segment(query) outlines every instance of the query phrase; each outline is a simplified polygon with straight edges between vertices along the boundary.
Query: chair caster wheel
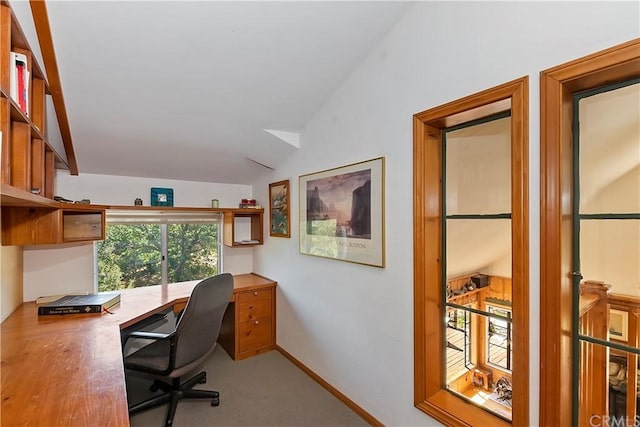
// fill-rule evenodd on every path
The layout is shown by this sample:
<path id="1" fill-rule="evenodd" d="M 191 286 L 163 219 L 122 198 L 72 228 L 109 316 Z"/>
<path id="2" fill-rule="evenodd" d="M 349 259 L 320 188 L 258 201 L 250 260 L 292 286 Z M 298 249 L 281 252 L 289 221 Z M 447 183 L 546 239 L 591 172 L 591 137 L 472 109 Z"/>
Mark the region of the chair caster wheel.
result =
<path id="1" fill-rule="evenodd" d="M 199 381 L 199 384 L 205 384 L 207 382 L 207 378 L 205 374 Z"/>
<path id="2" fill-rule="evenodd" d="M 213 398 L 211 402 L 211 406 L 219 406 L 220 403 L 219 398 Z"/>

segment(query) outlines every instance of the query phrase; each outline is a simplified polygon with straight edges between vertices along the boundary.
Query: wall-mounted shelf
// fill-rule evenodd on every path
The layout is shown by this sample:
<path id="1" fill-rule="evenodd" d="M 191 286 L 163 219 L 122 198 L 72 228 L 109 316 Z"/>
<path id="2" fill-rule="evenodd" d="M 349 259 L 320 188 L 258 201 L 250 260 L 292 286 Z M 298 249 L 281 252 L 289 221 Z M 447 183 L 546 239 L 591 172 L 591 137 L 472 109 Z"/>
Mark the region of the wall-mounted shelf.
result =
<path id="1" fill-rule="evenodd" d="M 0 201 L 3 207 L 17 206 L 22 207 L 41 207 L 56 208 L 61 204 L 55 201 L 55 200 L 31 193 L 7 184 L 0 184 L 0 193 L 1 197 Z"/>
<path id="2" fill-rule="evenodd" d="M 223 214 L 223 245 L 230 247 L 249 247 L 263 244 L 263 219 L 264 209 L 260 208 L 220 208 L 198 207 L 170 207 L 148 206 L 123 206 L 107 206 L 107 208 L 116 210 L 172 212 L 172 211 L 191 212 L 217 212 Z"/>
<path id="3" fill-rule="evenodd" d="M 55 207 L 36 207 L 14 206 L 2 210 L 2 245 L 17 245 L 22 246 L 27 245 L 54 244 L 103 240 L 105 235 L 105 206 L 58 203 Z"/>
<path id="4" fill-rule="evenodd" d="M 72 242 L 100 240 L 104 239 L 105 225 L 105 210 L 106 206 L 63 203 L 22 190 L 6 184 L 0 184 L 0 192 L 2 207 L 2 245 L 23 245 L 54 244 Z"/>
<path id="5" fill-rule="evenodd" d="M 94 240 L 104 237 L 104 209 L 96 206 L 91 207 L 61 204 L 54 200 L 55 167 L 69 167 L 48 142 L 46 112 L 47 97 L 51 94 L 45 73 L 33 54 L 26 37 L 8 3 L 3 0 L 0 4 L 0 91 L 0 123 L 1 145 L 0 202 L 2 206 L 2 245 L 21 245 L 55 243 L 73 241 Z M 84 227 L 78 227 L 77 223 L 85 223 Z"/>
<path id="6" fill-rule="evenodd" d="M 2 2 L 0 6 L 0 43 L 0 126 L 2 150 L 2 171 L 0 175 L 0 183 L 26 192 L 22 197 L 13 191 L 11 198 L 4 197 L 7 191 L 3 190 L 2 204 L 12 206 L 20 205 L 22 199 L 36 205 L 46 204 L 45 202 L 30 198 L 32 191 L 45 198 L 52 199 L 54 194 L 55 167 L 69 168 L 66 162 L 48 142 L 46 110 L 47 98 L 51 94 L 48 82 L 42 68 L 38 63 L 20 26 L 8 3 Z M 25 90 L 15 90 L 16 86 Z"/>
<path id="7" fill-rule="evenodd" d="M 249 247 L 263 244 L 263 209 L 243 208 L 175 207 L 107 205 L 90 205 L 63 203 L 25 191 L 7 184 L 0 184 L 0 192 L 2 207 L 2 245 L 24 245 L 53 244 L 80 241 L 104 240 L 105 234 L 106 210 L 154 211 L 165 212 L 216 212 L 223 214 L 223 243 L 230 247 Z"/>
<path id="8" fill-rule="evenodd" d="M 223 242 L 225 246 L 232 247 L 249 247 L 263 244 L 263 217 L 264 209 L 246 208 L 236 208 L 232 209 L 223 209 L 224 213 L 224 229 Z"/>
<path id="9" fill-rule="evenodd" d="M 111 205 L 106 208 L 116 210 L 147 211 L 170 212 L 174 211 L 189 212 L 223 212 L 229 209 L 224 208 L 196 207 L 178 207 L 156 206 L 123 205 Z"/>
<path id="10" fill-rule="evenodd" d="M 470 297 L 483 291 L 489 287 L 483 287 L 481 288 L 476 288 L 472 290 L 466 292 L 462 294 L 450 296 L 447 300 L 449 302 L 457 302 L 465 298 L 466 297 Z"/>

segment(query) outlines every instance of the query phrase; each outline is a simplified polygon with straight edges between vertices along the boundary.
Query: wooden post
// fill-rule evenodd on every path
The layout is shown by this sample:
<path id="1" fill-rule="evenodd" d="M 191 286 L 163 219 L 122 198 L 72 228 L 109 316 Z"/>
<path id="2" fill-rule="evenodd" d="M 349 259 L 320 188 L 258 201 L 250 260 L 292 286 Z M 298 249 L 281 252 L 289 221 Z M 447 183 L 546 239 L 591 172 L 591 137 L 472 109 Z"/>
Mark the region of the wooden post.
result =
<path id="1" fill-rule="evenodd" d="M 608 392 L 608 376 L 609 348 L 603 346 L 582 341 L 580 345 L 580 366 L 581 364 L 579 389 L 580 399 L 580 425 L 589 425 L 589 419 L 595 415 L 601 416 L 607 414 L 609 405 Z M 580 334 L 604 340 L 608 339 L 609 325 L 607 295 L 611 286 L 602 282 L 592 281 L 585 281 L 580 287 Z"/>

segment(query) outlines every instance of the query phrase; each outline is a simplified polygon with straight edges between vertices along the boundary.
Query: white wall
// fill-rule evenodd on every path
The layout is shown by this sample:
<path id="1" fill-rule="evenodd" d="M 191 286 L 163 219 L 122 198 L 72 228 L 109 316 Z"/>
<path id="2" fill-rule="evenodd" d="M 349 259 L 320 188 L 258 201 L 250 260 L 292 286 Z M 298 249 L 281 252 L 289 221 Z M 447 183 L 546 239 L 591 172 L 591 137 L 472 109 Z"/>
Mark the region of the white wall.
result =
<path id="1" fill-rule="evenodd" d="M 215 198 L 219 200 L 220 207 L 237 207 L 241 198 L 252 198 L 252 187 L 247 185 L 213 183 L 171 180 L 159 178 L 152 178 L 115 176 L 81 173 L 76 176 L 71 175 L 66 171 L 57 171 L 55 193 L 68 199 L 75 200 L 89 198 L 92 204 L 117 205 L 128 205 L 133 206 L 135 198 L 141 198 L 145 207 L 150 205 L 150 187 L 172 188 L 174 195 L 174 205 L 188 207 L 211 207 L 211 200 Z"/>
<path id="2" fill-rule="evenodd" d="M 23 248 L 19 246 L 0 246 L 0 322 L 4 321 L 23 301 L 23 277 L 22 273 L 23 265 Z"/>
<path id="3" fill-rule="evenodd" d="M 91 174 L 70 175 L 65 171 L 57 171 L 55 194 L 71 200 L 90 199 L 93 204 L 116 205 L 133 205 L 135 198 L 142 198 L 145 206 L 150 206 L 150 187 L 174 188 L 174 206 L 197 207 L 210 207 L 212 198 L 218 198 L 221 207 L 236 207 L 241 199 L 252 197 L 252 187 L 247 185 L 222 184 L 147 178 L 114 176 Z M 31 301 L 40 296 L 73 292 L 94 292 L 94 254 L 93 243 L 49 246 L 30 246 L 24 248 L 24 301 Z M 250 248 L 229 248 L 223 245 L 223 271 L 236 274 L 253 272 L 253 255 Z"/>
<path id="4" fill-rule="evenodd" d="M 434 421 L 413 407 L 413 341 L 412 114 L 526 75 L 530 76 L 530 303 L 531 425 L 538 425 L 539 377 L 539 232 L 539 71 L 640 36 L 639 6 L 637 2 L 424 2 L 417 3 L 323 106 L 303 132 L 300 150 L 267 178 L 255 183 L 254 194 L 258 199 L 267 199 L 268 183 L 290 178 L 292 193 L 292 239 L 267 238 L 265 246 L 255 250 L 254 271 L 278 281 L 277 343 L 387 426 L 438 425 Z M 381 269 L 303 255 L 298 252 L 298 176 L 380 156 L 386 157 L 386 228 L 387 268 Z"/>
<path id="5" fill-rule="evenodd" d="M 23 292 L 23 301 L 32 301 L 41 296 L 87 292 L 90 293 L 94 291 L 94 256 L 93 243 L 86 244 L 44 245 L 24 247 Z"/>
<path id="6" fill-rule="evenodd" d="M 634 220 L 630 221 L 582 221 L 580 233 L 581 237 L 581 271 L 585 279 L 603 281 L 612 285 L 610 292 L 638 297 L 640 296 L 640 227 L 640 221 Z M 603 212 L 601 206 L 610 208 L 604 212 L 611 212 L 613 206 L 621 212 L 640 212 L 640 167 L 639 165 L 610 184 L 592 198 L 591 202 L 586 208 L 587 212 Z M 640 155 L 636 156 L 640 161 Z"/>

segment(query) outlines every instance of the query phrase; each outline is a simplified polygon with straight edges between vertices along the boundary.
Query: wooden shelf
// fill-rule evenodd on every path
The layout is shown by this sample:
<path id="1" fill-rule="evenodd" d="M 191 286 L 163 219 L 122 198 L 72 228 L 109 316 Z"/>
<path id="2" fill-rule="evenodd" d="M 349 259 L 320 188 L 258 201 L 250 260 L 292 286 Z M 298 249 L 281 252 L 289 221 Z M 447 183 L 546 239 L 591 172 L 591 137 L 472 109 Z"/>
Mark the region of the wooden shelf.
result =
<path id="1" fill-rule="evenodd" d="M 1 202 L 2 206 L 34 207 L 35 208 L 59 208 L 61 204 L 54 200 L 30 193 L 7 184 L 2 183 L 0 186 Z"/>
<path id="2" fill-rule="evenodd" d="M 116 210 L 149 211 L 170 212 L 174 211 L 201 212 L 223 212 L 227 209 L 223 208 L 197 207 L 176 207 L 156 206 L 116 205 L 110 205 L 106 208 Z"/>
<path id="3" fill-rule="evenodd" d="M 62 209 L 85 210 L 103 210 L 111 207 L 106 205 L 88 204 L 68 203 L 58 202 L 52 199 L 33 194 L 7 184 L 0 184 L 0 188 L 1 202 L 2 206 L 11 207 L 22 207 L 43 208 Z"/>
<path id="4" fill-rule="evenodd" d="M 264 209 L 248 208 L 232 208 L 228 209 L 223 209 L 224 213 L 224 229 L 223 242 L 225 246 L 232 247 L 249 247 L 263 244 L 263 217 Z M 245 220 L 249 222 L 247 229 L 249 234 L 245 236 L 239 236 L 242 226 L 239 222 Z M 245 239 L 242 237 L 248 237 Z"/>
<path id="5" fill-rule="evenodd" d="M 46 111 L 47 97 L 52 94 L 44 72 L 33 53 L 19 23 L 8 2 L 0 0 L 0 90 L 0 121 L 1 145 L 0 202 L 2 206 L 2 244 L 11 245 L 54 244 L 75 241 L 88 241 L 104 239 L 105 206 L 62 203 L 53 200 L 55 193 L 55 168 L 69 168 L 67 163 L 47 141 Z M 25 90 L 17 93 L 11 79 L 16 75 L 23 75 L 25 80 L 19 83 Z M 23 105 L 24 112 L 17 98 L 26 93 Z M 22 55 L 18 64 L 12 52 Z"/>
<path id="6" fill-rule="evenodd" d="M 56 166 L 69 168 L 67 163 L 47 141 L 46 116 L 47 98 L 51 93 L 45 74 L 37 60 L 19 23 L 8 2 L 0 2 L 0 9 L 0 43 L 0 132 L 2 132 L 2 171 L 0 182 L 30 192 L 33 187 L 39 188 L 44 196 L 53 198 L 54 170 Z M 27 111 L 21 110 L 16 94 L 11 97 L 12 77 L 18 68 L 13 63 L 13 52 L 24 55 L 24 66 L 26 102 Z M 45 157 L 49 157 L 50 161 L 44 161 Z"/>
<path id="7" fill-rule="evenodd" d="M 106 206 L 69 203 L 62 203 L 54 200 L 30 193 L 6 184 L 0 184 L 2 211 L 2 245 L 31 245 L 89 241 L 104 239 L 105 227 L 105 212 Z"/>
<path id="8" fill-rule="evenodd" d="M 223 245 L 230 247 L 251 247 L 263 244 L 263 220 L 264 208 L 220 208 L 198 207 L 174 207 L 152 206 L 130 206 L 114 205 L 105 207 L 110 210 L 146 211 L 151 212 L 215 212 L 223 214 Z M 247 220 L 246 228 L 247 236 L 239 236 L 243 228 L 242 224 L 240 224 L 243 220 Z"/>
<path id="9" fill-rule="evenodd" d="M 465 297 L 469 297 L 476 294 L 481 292 L 486 289 L 488 289 L 488 285 L 487 287 L 477 288 L 474 289 L 465 293 L 457 295 L 455 295 L 447 299 L 448 302 L 453 302 L 456 300 L 461 299 Z"/>
<path id="10" fill-rule="evenodd" d="M 226 208 L 220 207 L 216 208 L 206 207 L 189 207 L 183 206 L 184 207 L 153 206 L 119 205 L 104 205 L 104 208 L 116 210 L 130 210 L 134 211 L 138 210 L 145 211 L 183 211 L 208 212 L 231 213 L 238 216 L 247 216 L 263 214 L 265 209 L 261 208 Z"/>
<path id="11" fill-rule="evenodd" d="M 57 208 L 51 208 L 14 206 L 2 209 L 2 244 L 20 246 L 29 245 L 56 244 L 72 242 L 87 242 L 104 239 L 105 233 L 105 210 L 99 206 L 59 203 Z"/>

